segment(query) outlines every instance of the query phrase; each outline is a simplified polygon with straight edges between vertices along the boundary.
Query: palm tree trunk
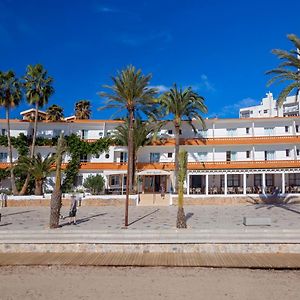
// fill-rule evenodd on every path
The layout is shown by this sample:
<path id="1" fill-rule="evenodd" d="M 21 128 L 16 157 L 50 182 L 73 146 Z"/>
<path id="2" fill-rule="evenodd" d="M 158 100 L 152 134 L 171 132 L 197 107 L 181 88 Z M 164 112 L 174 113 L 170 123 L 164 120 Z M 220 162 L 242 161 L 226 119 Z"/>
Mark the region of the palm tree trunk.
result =
<path id="1" fill-rule="evenodd" d="M 36 138 L 37 132 L 37 127 L 38 115 L 38 111 L 39 105 L 37 100 L 35 110 L 35 115 L 34 128 L 32 142 L 30 153 L 30 158 L 33 158 L 35 147 Z M 20 192 L 20 195 L 24 195 L 26 192 L 30 179 L 30 174 L 27 174 L 27 176 L 25 180 L 24 184 Z"/>
<path id="2" fill-rule="evenodd" d="M 129 121 L 128 140 L 128 155 L 127 174 L 126 194 L 125 209 L 125 227 L 129 226 L 128 225 L 128 211 L 129 201 L 130 187 L 132 187 L 132 180 L 133 166 L 134 168 L 133 161 L 133 127 L 134 117 L 133 110 L 129 110 Z"/>
<path id="3" fill-rule="evenodd" d="M 42 195 L 43 193 L 42 188 L 43 184 L 43 180 L 36 180 L 35 185 L 35 195 Z"/>
<path id="4" fill-rule="evenodd" d="M 133 164 L 132 171 L 132 179 L 131 183 L 130 192 L 133 193 L 135 189 L 135 177 L 136 161 L 136 154 L 135 147 L 133 147 L 133 151 L 132 155 L 133 159 L 132 166 Z"/>
<path id="5" fill-rule="evenodd" d="M 50 211 L 50 221 L 49 226 L 51 229 L 58 228 L 59 226 L 59 221 L 60 211 L 62 204 L 62 200 L 61 202 L 62 197 L 61 184 L 61 173 L 62 155 L 61 151 L 57 151 L 59 152 L 56 159 L 56 174 L 55 189 L 51 196 Z M 58 147 L 60 146 L 59 144 Z"/>
<path id="6" fill-rule="evenodd" d="M 178 195 L 178 205 L 177 218 L 176 227 L 179 228 L 187 228 L 186 219 L 184 210 L 183 205 L 183 183 L 181 184 L 180 182 L 179 186 Z"/>
<path id="7" fill-rule="evenodd" d="M 178 193 L 178 181 L 179 163 L 179 151 L 180 137 L 179 139 L 180 133 L 180 126 L 177 124 L 175 124 L 175 175 L 174 173 L 175 181 L 175 192 Z"/>
<path id="8" fill-rule="evenodd" d="M 18 195 L 18 191 L 16 185 L 14 172 L 13 167 L 12 147 L 11 143 L 10 128 L 10 110 L 9 106 L 6 110 L 7 128 L 7 138 L 9 151 L 10 167 L 10 176 L 12 191 L 13 195 Z"/>

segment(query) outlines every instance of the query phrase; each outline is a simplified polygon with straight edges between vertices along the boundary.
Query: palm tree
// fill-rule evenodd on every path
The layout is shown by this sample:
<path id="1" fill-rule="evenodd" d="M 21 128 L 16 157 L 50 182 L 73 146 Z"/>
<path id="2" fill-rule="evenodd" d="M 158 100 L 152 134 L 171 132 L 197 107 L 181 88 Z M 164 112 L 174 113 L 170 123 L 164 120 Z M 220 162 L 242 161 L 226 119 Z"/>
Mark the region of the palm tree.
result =
<path id="1" fill-rule="evenodd" d="M 52 104 L 46 111 L 46 120 L 48 121 L 55 122 L 60 121 L 62 120 L 64 116 L 63 112 L 63 108 L 55 104 Z"/>
<path id="2" fill-rule="evenodd" d="M 57 144 L 55 156 L 56 172 L 55 183 L 55 187 L 53 192 L 51 196 L 50 213 L 50 222 L 49 227 L 51 228 L 55 228 L 59 227 L 59 220 L 61 205 L 61 198 L 62 194 L 61 185 L 62 175 L 61 168 L 63 156 L 67 149 L 67 144 L 65 139 L 64 138 L 62 132 L 61 134 Z"/>
<path id="3" fill-rule="evenodd" d="M 90 101 L 86 100 L 82 100 L 75 103 L 75 115 L 76 119 L 90 119 L 91 113 L 91 108 L 90 110 L 91 104 L 90 106 Z"/>
<path id="4" fill-rule="evenodd" d="M 278 106 L 281 107 L 287 96 L 294 90 L 296 90 L 296 102 L 299 96 L 300 84 L 300 40 L 297 36 L 293 34 L 286 35 L 290 41 L 294 44 L 295 49 L 288 51 L 277 49 L 272 50 L 272 53 L 276 55 L 279 59 L 283 61 L 278 67 L 265 73 L 274 75 L 275 76 L 268 81 L 268 85 L 275 83 L 279 83 L 288 82 L 287 86 L 281 91 L 278 97 L 277 102 Z"/>
<path id="5" fill-rule="evenodd" d="M 126 69 L 118 73 L 117 77 L 112 77 L 113 85 L 111 86 L 103 86 L 111 91 L 110 93 L 103 92 L 99 95 L 107 99 L 104 105 L 101 109 L 107 109 L 111 108 L 116 109 L 118 113 L 124 111 L 127 113 L 129 121 L 128 136 L 128 155 L 127 176 L 125 210 L 125 227 L 128 227 L 128 214 L 129 192 L 129 187 L 132 186 L 133 162 L 133 137 L 134 119 L 136 118 L 137 112 L 144 112 L 147 116 L 152 108 L 153 110 L 154 101 L 153 97 L 157 94 L 157 89 L 147 87 L 152 76 L 151 74 L 143 75 L 141 70 L 136 70 L 135 66 L 128 66 Z"/>
<path id="6" fill-rule="evenodd" d="M 47 72 L 41 64 L 35 65 L 29 65 L 27 68 L 27 72 L 24 78 L 24 84 L 26 92 L 26 97 L 29 104 L 35 105 L 35 115 L 32 142 L 30 153 L 30 158 L 33 158 L 34 154 L 37 131 L 38 113 L 39 108 L 47 104 L 50 97 L 54 92 L 54 90 L 52 86 L 53 82 L 53 77 L 48 76 Z M 25 182 L 20 193 L 22 195 L 24 195 L 26 191 L 29 181 L 30 177 L 29 173 L 26 178 Z"/>
<path id="7" fill-rule="evenodd" d="M 18 195 L 18 190 L 17 190 L 15 178 L 13 165 L 12 148 L 10 132 L 10 112 L 11 108 L 18 106 L 22 98 L 21 84 L 16 77 L 13 71 L 4 72 L 4 73 L 0 72 L 0 105 L 5 108 L 6 112 L 7 130 L 7 137 L 9 153 L 10 165 L 10 176 L 13 195 Z"/>
<path id="8" fill-rule="evenodd" d="M 184 184 L 185 178 L 186 180 L 187 166 L 187 151 L 184 150 L 179 152 L 179 163 L 178 184 L 178 205 L 177 220 L 176 227 L 179 228 L 187 228 L 185 215 L 183 205 Z"/>
<path id="9" fill-rule="evenodd" d="M 143 147 L 143 146 L 151 144 L 151 142 L 157 138 L 157 134 L 162 125 L 160 122 L 152 122 L 150 121 L 144 122 L 138 117 L 133 124 L 133 165 L 134 165 L 132 177 L 132 183 L 131 181 L 132 186 L 129 186 L 129 190 L 132 191 L 134 190 L 133 186 L 135 185 L 135 170 L 137 169 L 136 165 L 137 161 L 137 155 L 139 148 Z M 128 146 L 128 140 L 129 122 L 128 117 L 123 124 L 117 127 L 112 138 L 117 145 Z"/>
<path id="10" fill-rule="evenodd" d="M 24 172 L 28 172 L 35 180 L 35 195 L 42 195 L 43 191 L 42 189 L 45 180 L 50 173 L 54 162 L 54 156 L 50 153 L 43 159 L 40 153 L 39 153 L 31 158 L 26 156 L 20 158 L 18 162 L 17 168 L 22 171 Z"/>
<path id="11" fill-rule="evenodd" d="M 180 134 L 182 127 L 182 122 L 185 121 L 190 125 L 196 134 L 196 129 L 193 123 L 193 120 L 199 120 L 204 128 L 205 123 L 201 115 L 202 113 L 206 113 L 207 111 L 206 105 L 204 103 L 204 98 L 195 92 L 190 88 L 183 89 L 178 89 L 176 84 L 174 84 L 173 88 L 163 94 L 158 100 L 160 104 L 160 113 L 164 115 L 171 115 L 173 118 L 173 123 L 175 131 L 175 191 L 178 192 L 178 181 L 179 159 L 179 154 Z"/>

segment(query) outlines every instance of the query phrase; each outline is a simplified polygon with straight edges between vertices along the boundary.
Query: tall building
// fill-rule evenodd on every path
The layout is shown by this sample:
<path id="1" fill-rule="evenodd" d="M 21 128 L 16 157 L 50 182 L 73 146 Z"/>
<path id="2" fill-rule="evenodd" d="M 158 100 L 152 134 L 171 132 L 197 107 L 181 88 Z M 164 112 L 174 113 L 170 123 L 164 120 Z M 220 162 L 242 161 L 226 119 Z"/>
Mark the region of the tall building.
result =
<path id="1" fill-rule="evenodd" d="M 272 117 L 278 117 L 295 116 L 299 116 L 299 97 L 297 100 L 296 96 L 291 96 L 287 97 L 282 106 L 283 107 L 278 107 L 276 101 L 273 97 L 273 93 L 267 93 L 265 99 L 264 97 L 259 105 L 253 106 L 240 109 L 239 114 L 239 118 L 249 118 Z"/>

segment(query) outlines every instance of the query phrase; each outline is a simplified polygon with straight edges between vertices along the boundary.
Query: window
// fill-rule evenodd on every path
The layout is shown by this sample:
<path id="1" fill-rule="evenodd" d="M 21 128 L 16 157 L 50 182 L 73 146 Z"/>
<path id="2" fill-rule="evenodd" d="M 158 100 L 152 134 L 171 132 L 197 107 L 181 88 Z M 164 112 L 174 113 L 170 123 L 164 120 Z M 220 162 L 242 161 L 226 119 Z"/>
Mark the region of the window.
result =
<path id="1" fill-rule="evenodd" d="M 207 130 L 199 129 L 198 130 L 198 135 L 201 137 L 206 138 L 207 137 L 207 133 L 208 131 Z"/>
<path id="2" fill-rule="evenodd" d="M 154 163 L 159 162 L 160 158 L 160 153 L 150 153 L 150 163 Z"/>
<path id="3" fill-rule="evenodd" d="M 0 155 L 0 161 L 3 162 L 7 162 L 7 160 L 8 154 L 4 152 L 1 152 Z"/>
<path id="4" fill-rule="evenodd" d="M 300 186 L 300 173 L 292 173 L 288 174 L 289 185 L 294 186 Z"/>
<path id="5" fill-rule="evenodd" d="M 99 137 L 103 137 L 103 131 L 100 131 L 99 133 Z"/>
<path id="6" fill-rule="evenodd" d="M 105 155 L 106 160 L 107 158 L 108 160 L 110 156 L 107 152 Z"/>
<path id="7" fill-rule="evenodd" d="M 285 132 L 288 133 L 289 131 L 289 126 L 285 126 Z"/>
<path id="8" fill-rule="evenodd" d="M 299 156 L 300 154 L 300 150 L 298 149 L 296 149 L 296 155 Z"/>
<path id="9" fill-rule="evenodd" d="M 179 133 L 181 136 L 182 134 L 182 130 L 180 128 Z"/>
<path id="10" fill-rule="evenodd" d="M 268 113 L 268 110 L 264 110 L 264 114 Z"/>
<path id="11" fill-rule="evenodd" d="M 296 125 L 295 127 L 296 133 L 299 133 L 299 125 Z"/>
<path id="12" fill-rule="evenodd" d="M 254 185 L 255 187 L 259 187 L 262 186 L 262 174 L 254 174 Z"/>
<path id="13" fill-rule="evenodd" d="M 265 130 L 264 131 L 265 135 L 269 136 L 274 135 L 274 127 L 267 127 L 263 129 Z"/>
<path id="14" fill-rule="evenodd" d="M 7 130 L 5 129 L 1 129 L 1 136 L 6 136 L 7 134 Z"/>
<path id="15" fill-rule="evenodd" d="M 97 153 L 95 156 L 96 159 L 99 159 L 100 155 Z"/>
<path id="16" fill-rule="evenodd" d="M 128 158 L 127 152 L 121 152 L 120 155 L 120 162 L 122 163 L 123 162 L 127 162 L 127 158 Z"/>
<path id="17" fill-rule="evenodd" d="M 173 154 L 174 153 L 168 153 L 168 158 L 172 158 Z"/>
<path id="18" fill-rule="evenodd" d="M 199 161 L 207 161 L 207 152 L 198 152 L 197 155 Z"/>
<path id="19" fill-rule="evenodd" d="M 83 182 L 83 176 L 81 175 L 77 175 L 75 178 L 75 186 L 82 186 Z"/>
<path id="20" fill-rule="evenodd" d="M 170 135 L 174 132 L 172 130 L 168 130 L 168 134 Z"/>
<path id="21" fill-rule="evenodd" d="M 81 155 L 80 156 L 80 162 L 87 162 L 88 160 L 87 155 L 85 154 Z"/>
<path id="22" fill-rule="evenodd" d="M 110 178 L 110 186 L 119 186 L 120 184 L 120 176 L 118 175 L 111 175 Z"/>
<path id="23" fill-rule="evenodd" d="M 286 149 L 286 157 L 289 157 L 290 155 L 290 149 Z"/>
<path id="24" fill-rule="evenodd" d="M 88 130 L 81 130 L 81 138 L 83 139 L 87 139 L 88 137 Z"/>
<path id="25" fill-rule="evenodd" d="M 246 158 L 250 158 L 251 151 L 249 150 L 247 150 L 246 153 Z"/>
<path id="26" fill-rule="evenodd" d="M 249 134 L 250 132 L 250 128 L 248 126 L 246 129 L 246 134 Z"/>
<path id="27" fill-rule="evenodd" d="M 275 151 L 265 151 L 265 160 L 274 160 L 275 158 Z"/>
<path id="28" fill-rule="evenodd" d="M 230 187 L 239 187 L 240 185 L 240 175 L 238 174 L 228 174 L 227 177 L 227 186 Z"/>
<path id="29" fill-rule="evenodd" d="M 236 132 L 237 132 L 236 128 L 231 128 L 227 129 L 227 136 L 233 137 L 231 136 L 236 136 Z"/>
<path id="30" fill-rule="evenodd" d="M 274 174 L 266 174 L 266 186 L 274 186 Z"/>

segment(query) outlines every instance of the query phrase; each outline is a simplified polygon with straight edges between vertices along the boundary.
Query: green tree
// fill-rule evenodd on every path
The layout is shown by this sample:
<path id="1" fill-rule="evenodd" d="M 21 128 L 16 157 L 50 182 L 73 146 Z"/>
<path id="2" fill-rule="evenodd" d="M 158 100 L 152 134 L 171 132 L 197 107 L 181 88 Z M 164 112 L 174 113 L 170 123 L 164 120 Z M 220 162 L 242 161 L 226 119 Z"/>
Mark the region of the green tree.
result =
<path id="1" fill-rule="evenodd" d="M 43 185 L 47 177 L 51 172 L 52 166 L 54 162 L 54 156 L 50 153 L 43 159 L 40 153 L 39 153 L 31 158 L 26 156 L 22 157 L 19 158 L 18 163 L 16 167 L 17 168 L 23 172 L 27 172 L 30 175 L 35 179 L 35 195 L 42 195 L 43 193 Z"/>
<path id="2" fill-rule="evenodd" d="M 46 120 L 48 121 L 55 122 L 60 121 L 64 118 L 63 109 L 63 108 L 55 104 L 54 104 L 47 108 L 46 113 Z"/>
<path id="3" fill-rule="evenodd" d="M 179 228 L 187 228 L 186 221 L 186 219 L 183 206 L 184 192 L 184 183 L 186 178 L 187 168 L 187 153 L 185 150 L 179 152 L 179 162 L 178 183 L 178 207 L 177 218 L 176 227 Z"/>
<path id="4" fill-rule="evenodd" d="M 38 112 L 39 108 L 40 108 L 47 104 L 50 97 L 54 92 L 54 90 L 52 86 L 53 82 L 53 77 L 48 76 L 47 72 L 41 64 L 34 65 L 28 65 L 26 74 L 24 77 L 24 85 L 26 93 L 26 98 L 28 103 L 35 106 L 35 115 L 32 142 L 30 153 L 30 158 L 33 158 L 34 154 L 36 139 L 37 132 Z M 25 182 L 20 193 L 21 195 L 25 194 L 29 180 L 30 174 L 26 178 Z"/>
<path id="5" fill-rule="evenodd" d="M 61 134 L 58 140 L 56 151 L 55 156 L 54 154 L 56 168 L 55 183 L 55 187 L 51 196 L 50 211 L 50 219 L 49 226 L 51 229 L 54 228 L 58 228 L 59 226 L 59 221 L 60 211 L 62 203 L 61 198 L 62 200 L 62 189 L 61 185 L 62 179 L 62 173 L 61 169 L 63 157 L 64 154 L 67 150 L 67 145 L 66 141 L 63 136 L 63 134 Z"/>
<path id="6" fill-rule="evenodd" d="M 135 66 L 128 66 L 126 69 L 119 72 L 116 77 L 112 77 L 113 85 L 109 86 L 105 85 L 104 87 L 110 90 L 110 92 L 101 92 L 100 96 L 107 99 L 104 105 L 101 109 L 115 109 L 119 112 L 125 111 L 128 116 L 129 121 L 128 136 L 128 159 L 126 193 L 125 210 L 125 226 L 128 226 L 128 215 L 129 193 L 130 192 L 129 187 L 132 186 L 132 177 L 134 165 L 133 164 L 133 136 L 134 120 L 136 117 L 137 112 L 141 112 L 147 115 L 152 111 L 154 104 L 154 96 L 158 93 L 156 89 L 147 87 L 152 76 L 151 74 L 143 75 L 141 70 L 136 70 Z"/>
<path id="7" fill-rule="evenodd" d="M 19 81 L 16 77 L 14 71 L 9 71 L 7 72 L 0 72 L 0 106 L 4 107 L 6 111 L 7 133 L 7 140 L 9 152 L 10 168 L 10 177 L 12 189 L 12 194 L 17 195 L 18 193 L 18 189 L 17 191 L 14 169 L 12 151 L 12 146 L 10 130 L 10 110 L 15 107 L 19 105 L 22 97 L 21 85 Z"/>
<path id="8" fill-rule="evenodd" d="M 138 150 L 142 147 L 150 144 L 153 140 L 157 139 L 157 134 L 162 125 L 162 122 L 155 122 L 147 121 L 143 122 L 139 117 L 134 121 L 133 128 L 133 163 L 134 167 L 132 176 L 133 176 L 131 184 L 134 186 L 129 186 L 130 191 L 135 190 L 134 185 L 136 184 L 135 177 L 135 172 L 137 169 L 136 164 L 137 166 L 137 158 Z M 115 143 L 115 144 L 123 146 L 128 146 L 128 140 L 129 122 L 128 117 L 124 123 L 118 126 L 115 131 L 112 137 Z"/>
<path id="9" fill-rule="evenodd" d="M 87 189 L 94 195 L 99 195 L 103 190 L 105 183 L 105 181 L 102 175 L 98 174 L 96 175 L 89 175 L 85 180 L 83 186 Z"/>
<path id="10" fill-rule="evenodd" d="M 193 91 L 190 87 L 183 90 L 182 89 L 178 89 L 176 84 L 174 84 L 173 88 L 163 94 L 158 100 L 160 105 L 159 110 L 161 115 L 170 116 L 173 118 L 173 124 L 175 131 L 175 191 L 178 192 L 178 181 L 179 157 L 180 133 L 182 129 L 182 122 L 185 121 L 190 125 L 196 134 L 196 129 L 193 123 L 194 119 L 200 121 L 201 125 L 205 128 L 205 123 L 203 118 L 201 114 L 207 112 L 206 104 L 205 106 L 204 102 L 204 98 Z"/>
<path id="11" fill-rule="evenodd" d="M 91 113 L 91 106 L 90 101 L 86 100 L 82 100 L 75 103 L 75 115 L 76 119 L 82 119 L 80 120 L 90 119 Z"/>
<path id="12" fill-rule="evenodd" d="M 292 91 L 296 90 L 296 101 L 299 97 L 300 83 L 300 71 L 299 73 L 300 67 L 300 40 L 297 36 L 293 34 L 286 35 L 289 40 L 293 43 L 295 48 L 292 50 L 288 51 L 277 49 L 272 50 L 272 53 L 278 57 L 282 61 L 277 68 L 266 72 L 266 74 L 275 75 L 268 82 L 269 86 L 274 83 L 287 83 L 287 85 L 280 93 L 278 97 L 277 102 L 278 106 L 281 107 L 286 98 Z"/>

